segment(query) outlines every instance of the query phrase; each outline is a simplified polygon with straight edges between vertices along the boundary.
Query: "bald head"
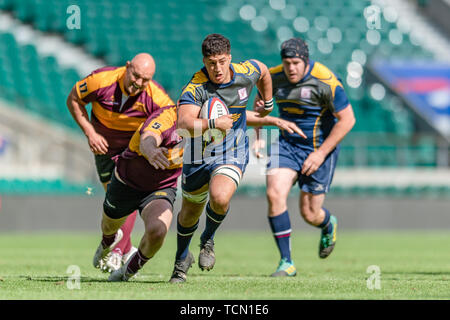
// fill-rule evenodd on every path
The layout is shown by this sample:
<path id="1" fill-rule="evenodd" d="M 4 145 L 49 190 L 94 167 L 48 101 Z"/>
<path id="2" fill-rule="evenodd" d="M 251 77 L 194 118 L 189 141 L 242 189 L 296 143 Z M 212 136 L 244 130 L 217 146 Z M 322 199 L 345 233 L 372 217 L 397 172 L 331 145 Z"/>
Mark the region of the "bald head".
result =
<path id="1" fill-rule="evenodd" d="M 131 61 L 127 61 L 126 65 L 127 69 L 124 80 L 124 86 L 125 90 L 128 95 L 135 95 L 143 91 L 153 77 L 155 70 L 155 63 L 153 58 L 150 54 L 146 53 L 140 53 L 134 57 Z"/>
<path id="2" fill-rule="evenodd" d="M 131 60 L 131 64 L 135 69 L 139 69 L 143 74 L 146 73 L 146 75 L 152 77 L 155 71 L 155 63 L 153 58 L 150 54 L 146 53 L 141 53 L 137 55 Z"/>

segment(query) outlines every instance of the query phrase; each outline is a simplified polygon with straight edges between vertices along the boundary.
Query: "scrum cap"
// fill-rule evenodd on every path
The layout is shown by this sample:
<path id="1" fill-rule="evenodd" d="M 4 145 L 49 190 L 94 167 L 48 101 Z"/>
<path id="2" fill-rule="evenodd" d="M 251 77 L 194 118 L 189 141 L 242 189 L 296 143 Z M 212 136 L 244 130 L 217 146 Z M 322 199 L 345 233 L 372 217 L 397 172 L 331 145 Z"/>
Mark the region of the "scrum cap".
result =
<path id="1" fill-rule="evenodd" d="M 307 43 L 302 39 L 300 38 L 291 38 L 291 39 L 284 41 L 281 46 L 281 50 L 280 54 L 282 59 L 287 58 L 298 58 L 302 59 L 305 63 L 306 64 L 308 64 L 309 60 L 309 51 Z"/>

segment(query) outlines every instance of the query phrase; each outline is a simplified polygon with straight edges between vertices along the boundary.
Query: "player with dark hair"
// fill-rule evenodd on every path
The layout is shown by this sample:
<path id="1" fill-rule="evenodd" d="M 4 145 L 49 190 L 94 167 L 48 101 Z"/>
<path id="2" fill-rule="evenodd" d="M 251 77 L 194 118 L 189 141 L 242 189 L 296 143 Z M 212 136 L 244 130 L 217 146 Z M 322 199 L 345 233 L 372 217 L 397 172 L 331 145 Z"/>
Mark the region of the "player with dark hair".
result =
<path id="1" fill-rule="evenodd" d="M 214 234 L 228 213 L 230 201 L 239 184 L 249 159 L 248 137 L 246 135 L 246 105 L 252 89 L 256 85 L 264 101 L 263 106 L 257 109 L 260 117 L 266 116 L 273 109 L 272 86 L 269 71 L 263 63 L 255 60 L 247 60 L 240 63 L 232 63 L 230 40 L 219 34 L 210 34 L 203 40 L 202 47 L 204 67 L 196 73 L 184 88 L 178 103 L 178 127 L 186 132 L 186 143 L 183 161 L 182 190 L 182 207 L 177 218 L 177 248 L 173 273 L 169 282 L 186 282 L 186 274 L 195 259 L 189 249 L 191 239 L 198 226 L 199 219 L 206 204 L 206 225 L 200 239 L 199 267 L 203 270 L 211 270 L 215 264 L 214 241 Z M 213 97 L 221 98 L 231 113 L 212 120 L 198 118 L 201 108 L 206 101 Z M 210 128 L 220 129 L 226 134 L 222 142 L 218 144 L 205 142 L 201 135 Z M 200 152 L 195 151 L 200 148 Z"/>
<path id="2" fill-rule="evenodd" d="M 154 112 L 139 128 L 133 136 L 126 150 L 114 158 L 117 162 L 116 167 L 106 194 L 103 206 L 104 210 L 101 226 L 103 234 L 102 240 L 97 249 L 93 259 L 94 265 L 98 265 L 108 254 L 121 235 L 118 231 L 128 215 L 138 209 L 144 222 L 145 230 L 137 252 L 120 268 L 111 273 L 108 281 L 127 281 L 137 273 L 149 259 L 153 257 L 161 247 L 171 224 L 173 205 L 176 195 L 177 178 L 181 173 L 183 150 L 181 146 L 182 139 L 176 132 L 176 106 L 170 106 Z"/>
<path id="3" fill-rule="evenodd" d="M 292 38 L 282 43 L 281 50 L 282 64 L 270 69 L 275 100 L 279 108 L 281 118 L 294 122 L 306 134 L 306 138 L 295 132 L 291 133 L 285 130 L 280 130 L 279 140 L 271 146 L 266 178 L 267 188 L 267 197 L 269 204 L 268 216 L 271 229 L 281 256 L 280 264 L 273 276 L 296 276 L 296 269 L 292 260 L 290 241 L 291 227 L 287 204 L 287 198 L 292 186 L 297 182 L 301 190 L 299 203 L 301 215 L 306 222 L 320 229 L 319 258 L 326 258 L 331 254 L 336 242 L 337 219 L 323 205 L 325 195 L 329 190 L 336 165 L 339 149 L 339 143 L 352 128 L 355 122 L 353 110 L 347 98 L 341 81 L 327 67 L 310 59 L 307 43 L 299 38 Z M 255 107 L 260 108 L 263 104 L 262 98 L 256 98 Z M 256 153 L 259 143 L 254 143 Z"/>
<path id="4" fill-rule="evenodd" d="M 164 107 L 173 106 L 173 102 L 161 86 L 152 79 L 155 72 L 155 64 L 152 56 L 146 53 L 142 53 L 137 55 L 123 67 L 106 67 L 95 70 L 85 78 L 76 83 L 67 99 L 67 105 L 73 117 L 87 137 L 89 146 L 94 155 L 97 172 L 105 190 L 110 181 L 115 164 L 112 158 L 126 149 L 131 138 L 139 126 L 154 112 Z M 118 243 L 103 264 L 96 266 L 104 271 L 110 271 L 118 269 L 136 250 L 131 244 L 130 235 L 136 219 L 136 213 L 132 213 L 127 219 L 121 230 L 123 234 L 122 240 Z M 91 120 L 85 106 L 92 102 Z"/>

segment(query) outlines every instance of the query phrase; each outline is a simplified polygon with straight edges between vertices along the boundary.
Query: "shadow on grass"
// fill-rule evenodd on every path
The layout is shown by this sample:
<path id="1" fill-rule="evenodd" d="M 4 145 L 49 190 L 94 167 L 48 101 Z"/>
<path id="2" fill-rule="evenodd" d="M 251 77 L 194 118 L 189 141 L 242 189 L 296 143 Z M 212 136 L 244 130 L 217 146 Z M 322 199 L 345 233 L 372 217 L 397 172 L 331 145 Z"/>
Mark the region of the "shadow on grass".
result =
<path id="1" fill-rule="evenodd" d="M 52 282 L 56 284 L 65 284 L 68 279 L 68 277 L 58 276 L 21 276 L 20 278 L 31 281 L 44 282 Z M 81 277 L 80 278 L 80 282 L 83 283 L 112 283 L 106 278 Z M 133 284 L 134 283 L 160 284 L 168 282 L 167 281 L 161 280 L 157 281 L 153 281 L 145 280 L 137 278 L 132 280 Z M 122 283 L 124 282 L 119 282 Z"/>

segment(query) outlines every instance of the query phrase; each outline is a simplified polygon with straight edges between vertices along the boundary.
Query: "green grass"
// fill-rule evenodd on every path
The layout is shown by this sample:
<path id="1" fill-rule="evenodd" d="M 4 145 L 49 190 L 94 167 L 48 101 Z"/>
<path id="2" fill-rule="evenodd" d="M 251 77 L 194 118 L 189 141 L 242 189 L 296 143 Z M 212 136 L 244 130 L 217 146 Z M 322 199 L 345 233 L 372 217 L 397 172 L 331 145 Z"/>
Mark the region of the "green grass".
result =
<path id="1" fill-rule="evenodd" d="M 175 233 L 169 233 L 165 244 L 155 257 L 146 264 L 139 277 L 127 283 L 107 283 L 107 276 L 92 267 L 91 260 L 99 241 L 99 234 L 86 233 L 48 234 L 33 233 L 27 234 L 0 234 L 0 299 L 161 299 L 165 300 L 182 299 L 250 299 L 254 300 L 303 299 L 450 299 L 450 244 L 448 232 L 425 231 L 391 232 L 340 232 L 335 250 L 331 256 L 324 260 L 319 259 L 317 251 L 319 232 L 294 231 L 292 238 L 293 257 L 298 271 L 297 277 L 285 279 L 267 277 L 275 270 L 279 258 L 273 238 L 269 233 L 255 232 L 219 232 L 216 237 L 216 265 L 211 272 L 202 272 L 196 264 L 189 271 L 187 284 L 168 284 L 173 265 L 173 261 L 176 245 Z M 381 270 L 381 290 L 369 290 L 365 282 L 370 275 L 366 271 L 369 265 L 378 265 Z M 69 290 L 66 285 L 68 275 L 66 271 L 69 265 L 78 265 L 81 271 L 80 290 Z M 190 248 L 198 260 L 198 242 L 199 234 L 195 235 Z M 134 243 L 138 243 L 139 237 L 134 237 Z"/>

